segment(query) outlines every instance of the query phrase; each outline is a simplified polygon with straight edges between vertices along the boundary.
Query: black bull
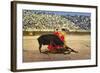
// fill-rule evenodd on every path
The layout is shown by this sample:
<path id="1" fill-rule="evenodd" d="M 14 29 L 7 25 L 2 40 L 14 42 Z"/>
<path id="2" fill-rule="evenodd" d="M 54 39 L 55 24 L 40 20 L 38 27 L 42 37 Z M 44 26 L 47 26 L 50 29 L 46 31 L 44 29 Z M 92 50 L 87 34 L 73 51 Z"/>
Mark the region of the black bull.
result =
<path id="1" fill-rule="evenodd" d="M 46 35 L 42 35 L 37 39 L 39 44 L 39 50 L 41 54 L 41 49 L 42 45 L 51 45 L 49 44 L 54 45 L 64 46 L 64 42 L 60 40 L 61 39 L 57 36 L 53 34 L 44 34 Z M 70 52 L 75 52 L 76 53 L 78 52 L 74 50 L 67 46 L 65 47 L 66 51 L 70 50 Z"/>

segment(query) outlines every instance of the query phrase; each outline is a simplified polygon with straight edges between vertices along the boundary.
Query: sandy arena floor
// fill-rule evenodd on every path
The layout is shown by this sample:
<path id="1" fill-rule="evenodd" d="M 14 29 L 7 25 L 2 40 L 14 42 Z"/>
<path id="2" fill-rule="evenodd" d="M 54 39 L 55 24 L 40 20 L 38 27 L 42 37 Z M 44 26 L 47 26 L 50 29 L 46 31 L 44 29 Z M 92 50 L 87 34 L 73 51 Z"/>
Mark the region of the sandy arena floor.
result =
<path id="1" fill-rule="evenodd" d="M 69 54 L 63 55 L 65 54 L 55 54 L 49 53 L 48 55 L 46 54 L 41 53 L 40 55 L 38 47 L 39 46 L 38 43 L 37 38 L 40 36 L 24 36 L 23 39 L 23 62 L 27 62 L 42 61 L 54 61 L 58 60 L 56 61 L 61 60 L 77 60 L 90 59 L 91 57 L 91 53 L 90 38 L 91 40 L 90 35 L 86 34 L 87 35 L 77 35 L 73 34 L 75 35 L 68 35 L 67 44 L 68 46 L 77 51 L 79 52 L 77 53 L 73 53 L 73 52 Z M 42 51 L 47 50 L 47 46 L 43 46 L 42 49 Z"/>

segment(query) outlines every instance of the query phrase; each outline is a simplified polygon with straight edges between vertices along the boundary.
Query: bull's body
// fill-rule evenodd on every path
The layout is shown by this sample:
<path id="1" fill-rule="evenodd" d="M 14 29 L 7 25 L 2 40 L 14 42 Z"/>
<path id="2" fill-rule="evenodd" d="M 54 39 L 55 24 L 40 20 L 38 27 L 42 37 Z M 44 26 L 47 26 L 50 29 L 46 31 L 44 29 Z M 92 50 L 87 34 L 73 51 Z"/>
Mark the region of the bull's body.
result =
<path id="1" fill-rule="evenodd" d="M 39 44 L 39 50 L 41 54 L 41 49 L 42 45 L 58 45 L 63 47 L 64 46 L 64 42 L 60 40 L 61 39 L 57 36 L 53 34 L 44 34 L 46 35 L 42 35 L 37 39 Z M 66 45 L 66 50 L 69 49 L 71 49 L 71 51 L 76 52 L 70 48 L 67 46 Z"/>
<path id="2" fill-rule="evenodd" d="M 59 38 L 59 37 L 53 34 L 44 34 L 46 35 L 41 35 L 38 39 L 39 46 L 39 50 L 41 53 L 41 49 L 42 45 L 50 45 L 50 44 L 54 45 L 58 45 L 63 46 L 64 44 Z"/>

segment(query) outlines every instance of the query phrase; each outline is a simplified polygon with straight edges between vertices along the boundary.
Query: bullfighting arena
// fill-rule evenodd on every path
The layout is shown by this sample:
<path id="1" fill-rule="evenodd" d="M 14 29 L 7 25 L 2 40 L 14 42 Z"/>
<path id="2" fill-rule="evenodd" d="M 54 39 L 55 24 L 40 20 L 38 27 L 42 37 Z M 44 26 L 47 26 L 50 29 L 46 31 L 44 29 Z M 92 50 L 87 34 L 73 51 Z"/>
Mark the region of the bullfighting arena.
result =
<path id="1" fill-rule="evenodd" d="M 69 54 L 59 54 L 61 53 L 57 54 L 51 53 L 46 54 L 42 53 L 39 52 L 39 47 L 37 39 L 40 35 L 32 36 L 23 36 L 23 62 L 32 62 L 47 61 L 53 61 L 68 60 L 81 60 L 90 59 L 91 57 L 91 44 L 90 46 L 91 39 L 90 34 L 68 34 L 67 37 L 67 45 L 73 49 L 79 52 L 77 53 L 72 52 Z M 42 47 L 42 51 L 48 50 L 47 47 L 47 45 L 43 46 Z"/>

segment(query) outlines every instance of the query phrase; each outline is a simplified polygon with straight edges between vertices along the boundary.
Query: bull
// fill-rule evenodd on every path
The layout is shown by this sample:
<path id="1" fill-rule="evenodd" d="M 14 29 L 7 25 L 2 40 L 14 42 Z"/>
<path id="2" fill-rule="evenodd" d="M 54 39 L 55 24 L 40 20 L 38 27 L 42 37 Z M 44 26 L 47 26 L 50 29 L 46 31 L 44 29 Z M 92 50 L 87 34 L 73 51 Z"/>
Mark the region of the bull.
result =
<path id="1" fill-rule="evenodd" d="M 61 40 L 57 35 L 51 34 L 45 34 L 43 35 L 42 35 L 37 39 L 39 44 L 39 52 L 42 53 L 41 51 L 42 45 L 55 45 L 64 46 L 64 42 L 62 41 Z M 68 53 L 73 52 L 77 53 L 78 52 L 74 50 L 67 46 L 65 46 L 63 52 L 64 54 L 64 51 L 68 51 L 70 52 Z"/>

